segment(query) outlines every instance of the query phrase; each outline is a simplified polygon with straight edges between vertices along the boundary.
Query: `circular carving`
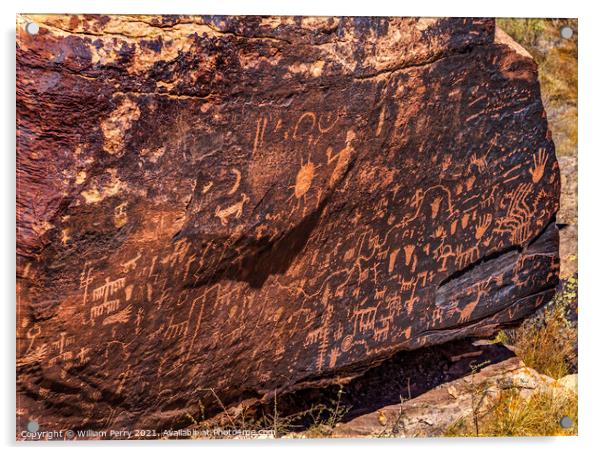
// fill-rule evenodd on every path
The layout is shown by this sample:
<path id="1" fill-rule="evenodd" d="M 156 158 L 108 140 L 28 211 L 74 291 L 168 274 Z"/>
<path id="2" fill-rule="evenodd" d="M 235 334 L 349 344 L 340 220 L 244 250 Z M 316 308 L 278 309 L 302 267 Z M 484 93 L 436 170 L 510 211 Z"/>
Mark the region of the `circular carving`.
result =
<path id="1" fill-rule="evenodd" d="M 347 352 L 352 347 L 353 343 L 353 338 L 351 335 L 347 335 L 343 340 L 341 346 L 342 353 L 343 352 Z"/>

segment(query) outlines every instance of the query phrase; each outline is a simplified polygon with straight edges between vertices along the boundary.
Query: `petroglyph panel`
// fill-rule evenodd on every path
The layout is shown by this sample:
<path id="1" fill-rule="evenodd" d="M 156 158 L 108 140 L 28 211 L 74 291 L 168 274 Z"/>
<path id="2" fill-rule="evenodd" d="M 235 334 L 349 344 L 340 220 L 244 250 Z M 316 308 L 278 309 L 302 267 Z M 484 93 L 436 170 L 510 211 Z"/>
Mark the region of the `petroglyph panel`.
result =
<path id="1" fill-rule="evenodd" d="M 198 416 L 200 400 L 210 416 L 221 408 L 208 389 L 216 390 L 225 407 L 355 375 L 396 353 L 463 337 L 493 334 L 502 324 L 520 320 L 550 298 L 558 279 L 558 249 L 555 222 L 559 193 L 559 170 L 539 94 L 535 63 L 495 37 L 495 22 L 488 19 L 192 17 L 182 16 L 19 16 L 17 40 L 17 307 L 18 426 L 34 416 L 44 429 L 89 429 L 176 428 L 189 424 L 187 414 Z M 29 36 L 22 28 L 30 20 L 40 25 L 39 35 Z"/>

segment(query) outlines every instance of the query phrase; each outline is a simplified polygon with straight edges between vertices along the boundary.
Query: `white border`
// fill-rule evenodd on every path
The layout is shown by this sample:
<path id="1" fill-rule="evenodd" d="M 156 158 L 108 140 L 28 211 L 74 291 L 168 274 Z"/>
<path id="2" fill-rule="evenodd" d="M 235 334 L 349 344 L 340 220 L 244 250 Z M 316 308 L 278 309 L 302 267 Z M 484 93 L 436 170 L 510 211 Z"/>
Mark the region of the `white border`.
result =
<path id="1" fill-rule="evenodd" d="M 164 449 L 173 450 L 204 450 L 235 451 L 239 449 L 256 453 L 303 452 L 321 449 L 360 453 L 376 449 L 380 451 L 435 451 L 447 454 L 486 450 L 488 454 L 541 450 L 550 453 L 587 452 L 587 448 L 599 446 L 596 436 L 600 434 L 598 416 L 600 412 L 600 328 L 602 324 L 600 291 L 597 264 L 602 255 L 600 249 L 600 200 L 601 144 L 597 113 L 602 106 L 600 94 L 600 23 L 602 19 L 595 11 L 594 2 L 562 1 L 528 2 L 524 0 L 504 0 L 500 2 L 431 0 L 422 2 L 333 0 L 307 0 L 296 2 L 281 0 L 196 1 L 172 0 L 163 2 L 151 0 L 105 0 L 94 2 L 67 0 L 23 0 L 13 5 L 2 2 L 2 54 L 0 76 L 3 90 L 1 116 L 2 137 L 6 145 L 2 158 L 2 207 L 4 234 L 0 240 L 1 255 L 4 335 L 2 366 L 2 407 L 0 427 L 4 444 L 12 451 L 17 447 L 14 442 L 15 376 L 15 295 L 14 286 L 15 264 L 15 115 L 14 108 L 15 94 L 14 27 L 16 13 L 76 13 L 221 14 L 326 15 L 546 17 L 579 17 L 579 214 L 580 222 L 579 289 L 580 303 L 579 326 L 579 385 L 580 395 L 579 438 L 503 438 L 492 440 L 437 439 L 425 440 L 351 440 L 195 442 L 147 442 L 132 444 L 125 442 L 19 444 L 21 450 L 29 451 L 60 452 L 83 449 L 99 453 L 116 446 L 152 451 Z"/>

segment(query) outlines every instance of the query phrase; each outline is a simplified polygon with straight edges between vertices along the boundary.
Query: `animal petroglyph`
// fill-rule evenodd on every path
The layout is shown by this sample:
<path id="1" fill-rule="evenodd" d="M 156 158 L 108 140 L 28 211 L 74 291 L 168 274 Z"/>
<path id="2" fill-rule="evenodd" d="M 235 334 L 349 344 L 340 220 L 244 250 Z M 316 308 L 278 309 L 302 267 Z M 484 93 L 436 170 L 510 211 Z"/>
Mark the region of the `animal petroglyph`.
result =
<path id="1" fill-rule="evenodd" d="M 49 431 L 72 427 L 178 429 L 187 424 L 184 417 L 201 399 L 208 419 L 224 411 L 210 389 L 229 407 L 252 406 L 274 394 L 332 385 L 361 374 L 395 352 L 410 351 L 466 337 L 493 335 L 500 327 L 519 321 L 551 298 L 558 274 L 557 233 L 554 224 L 560 180 L 538 86 L 536 64 L 513 46 L 499 45 L 494 20 L 463 18 L 287 18 L 273 17 L 30 15 L 17 17 L 17 399 L 22 413 L 17 418 L 18 437 L 32 415 Z M 33 39 L 21 29 L 34 20 L 43 32 Z M 495 77 L 513 70 L 521 77 Z"/>
<path id="2" fill-rule="evenodd" d="M 225 226 L 228 224 L 229 218 L 233 216 L 234 218 L 238 219 L 242 216 L 244 204 L 250 200 L 246 194 L 242 193 L 240 201 L 228 207 L 229 208 L 222 209 L 218 206 L 215 210 L 215 216 L 219 218 L 222 225 Z"/>

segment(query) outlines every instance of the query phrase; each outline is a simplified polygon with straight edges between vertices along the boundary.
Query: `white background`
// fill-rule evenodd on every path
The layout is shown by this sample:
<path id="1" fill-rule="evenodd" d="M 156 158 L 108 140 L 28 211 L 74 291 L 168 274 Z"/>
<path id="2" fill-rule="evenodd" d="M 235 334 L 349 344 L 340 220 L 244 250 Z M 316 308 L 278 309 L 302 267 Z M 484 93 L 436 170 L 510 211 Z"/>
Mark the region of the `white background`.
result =
<path id="1" fill-rule="evenodd" d="M 101 0 L 94 2 L 66 0 L 25 0 L 13 2 L 2 0 L 2 39 L 0 67 L 1 87 L 3 91 L 1 113 L 2 140 L 0 192 L 3 234 L 0 238 L 3 340 L 2 347 L 2 393 L 0 430 L 2 442 L 10 450 L 56 452 L 82 450 L 103 453 L 109 450 L 140 450 L 151 452 L 163 450 L 186 451 L 273 453 L 305 453 L 309 451 L 342 451 L 346 454 L 373 452 L 386 453 L 434 452 L 445 454 L 478 452 L 512 454 L 526 452 L 574 455 L 594 450 L 600 453 L 602 431 L 601 410 L 602 389 L 600 372 L 602 328 L 600 289 L 602 278 L 599 265 L 602 224 L 600 218 L 602 169 L 600 136 L 602 129 L 598 112 L 602 104 L 600 85 L 602 80 L 600 72 L 602 17 L 596 9 L 594 1 L 539 1 L 513 0 L 491 1 L 454 1 L 432 0 L 404 2 L 341 0 L 304 0 L 296 2 L 282 0 L 196 1 L 174 0 Z M 550 17 L 579 17 L 579 302 L 579 437 L 551 438 L 447 439 L 379 440 L 177 441 L 144 442 L 15 443 L 15 434 L 15 16 L 17 12 L 28 13 L 97 13 L 212 14 L 332 15 L 427 16 Z"/>

